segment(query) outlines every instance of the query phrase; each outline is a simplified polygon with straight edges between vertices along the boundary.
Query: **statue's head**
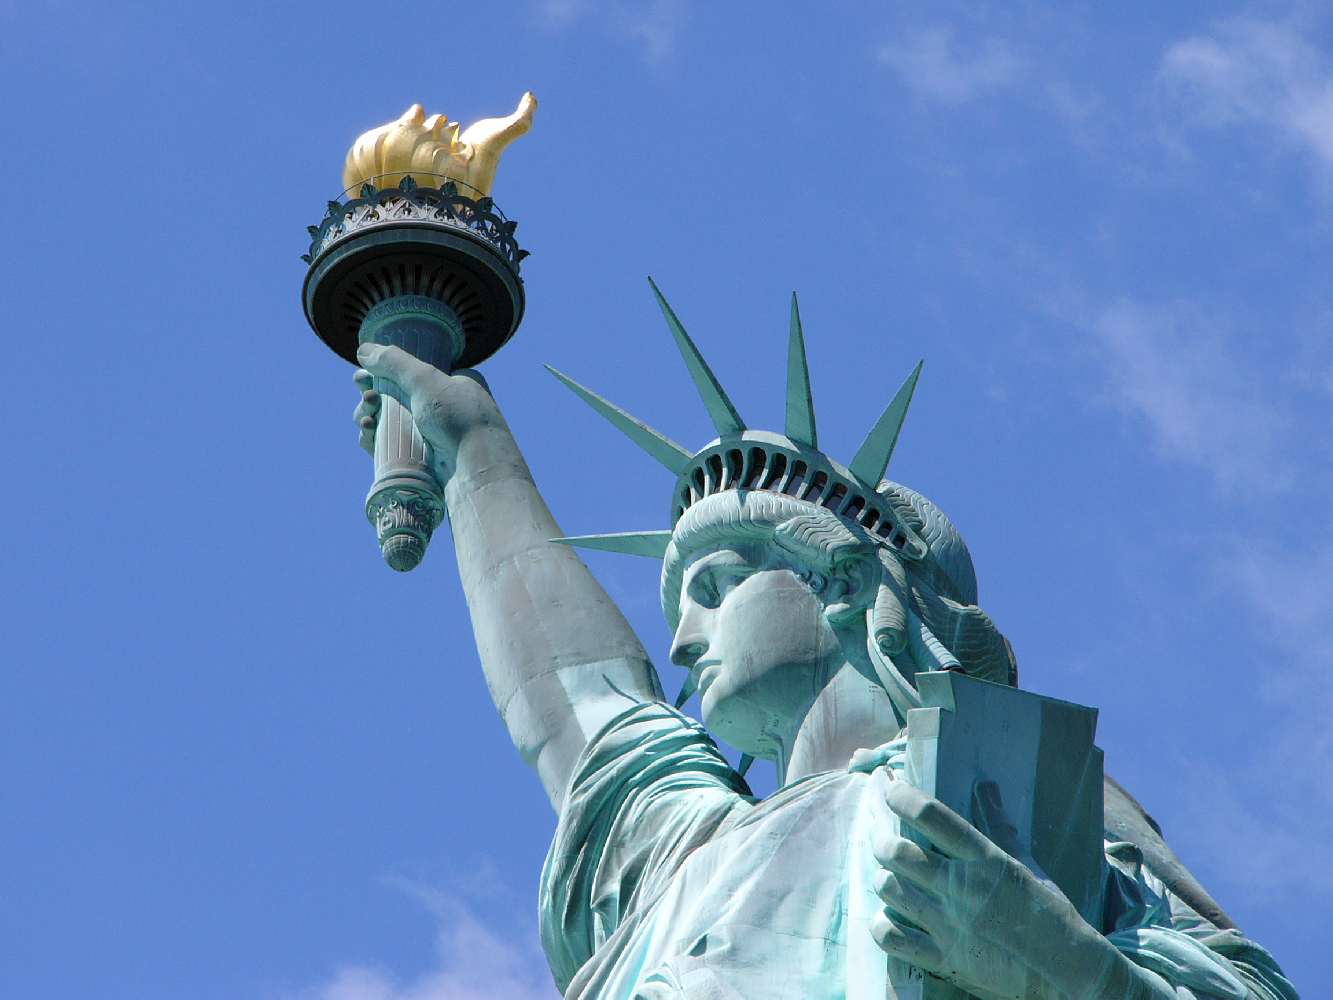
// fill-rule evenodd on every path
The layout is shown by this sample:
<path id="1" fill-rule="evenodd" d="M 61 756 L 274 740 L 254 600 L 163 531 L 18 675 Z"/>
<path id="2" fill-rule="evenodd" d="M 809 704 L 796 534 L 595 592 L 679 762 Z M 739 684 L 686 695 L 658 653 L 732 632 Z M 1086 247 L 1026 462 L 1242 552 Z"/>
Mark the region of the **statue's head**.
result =
<path id="1" fill-rule="evenodd" d="M 883 477 L 922 366 L 917 365 L 848 467 L 818 451 L 800 325 L 793 297 L 785 435 L 747 429 L 661 295 L 658 300 L 721 436 L 693 455 L 562 375 L 563 381 L 679 476 L 672 502 L 672 530 L 569 538 L 571 544 L 663 557 L 661 593 L 664 614 L 675 632 L 670 659 L 690 671 L 680 701 L 698 688 L 705 722 L 717 735 L 755 755 L 769 756 L 766 740 L 776 739 L 800 718 L 835 669 L 860 661 L 901 713 L 919 703 L 912 680 L 919 670 L 957 669 L 1000 683 L 1015 683 L 1015 669 L 1008 645 L 976 603 L 976 581 L 969 552 L 953 525 L 930 500 Z"/>
<path id="2" fill-rule="evenodd" d="M 702 497 L 678 520 L 665 553 L 661 588 L 664 614 L 674 630 L 671 662 L 690 671 L 708 728 L 732 744 L 767 757 L 763 735 L 784 733 L 800 718 L 836 668 L 850 660 L 869 663 L 881 685 L 902 711 L 913 706 L 910 687 L 917 669 L 956 668 L 998 683 L 1012 682 L 1012 662 L 1003 638 L 976 605 L 976 584 L 969 552 L 954 527 L 929 500 L 899 484 L 883 481 L 878 492 L 927 545 L 924 558 L 910 560 L 857 520 L 845 518 L 821 505 L 767 489 L 732 489 Z M 927 637 L 912 643 L 911 630 Z M 932 638 L 940 644 L 932 651 L 925 647 Z"/>
<path id="3" fill-rule="evenodd" d="M 664 561 L 662 595 L 664 611 L 675 632 L 669 658 L 687 671 L 700 696 L 703 718 L 713 733 L 756 756 L 772 756 L 778 742 L 803 716 L 834 670 L 844 662 L 843 647 L 850 624 L 855 643 L 856 619 L 874 602 L 881 574 L 872 542 L 825 510 L 777 492 L 736 490 L 704 497 L 678 521 Z"/>

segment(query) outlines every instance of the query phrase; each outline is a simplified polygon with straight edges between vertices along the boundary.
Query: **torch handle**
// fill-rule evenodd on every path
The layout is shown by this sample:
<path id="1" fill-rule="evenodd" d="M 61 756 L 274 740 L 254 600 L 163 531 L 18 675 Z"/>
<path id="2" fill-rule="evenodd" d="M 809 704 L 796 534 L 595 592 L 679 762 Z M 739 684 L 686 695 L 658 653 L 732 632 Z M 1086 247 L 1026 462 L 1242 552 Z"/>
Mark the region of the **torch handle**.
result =
<path id="1" fill-rule="evenodd" d="M 422 437 L 409 410 L 390 394 L 384 380 L 376 375 L 372 386 L 382 399 L 375 439 L 375 478 L 366 502 L 366 516 L 375 525 L 384 560 L 396 571 L 409 571 L 419 564 L 432 535 L 446 514 L 442 489 L 433 472 L 430 446 Z M 360 341 L 397 346 L 442 370 L 449 371 L 463 344 L 462 328 L 452 310 L 436 300 L 406 294 L 383 301 L 369 311 L 361 326 Z"/>
<path id="2" fill-rule="evenodd" d="M 387 469 L 404 465 L 416 466 L 425 472 L 431 471 L 431 457 L 430 448 L 417 429 L 411 412 L 387 391 L 386 380 L 376 375 L 372 388 L 381 395 L 381 408 L 376 431 L 374 456 L 376 480 L 382 477 Z"/>
<path id="3" fill-rule="evenodd" d="M 366 502 L 366 516 L 375 525 L 383 557 L 393 569 L 406 573 L 420 563 L 435 528 L 443 521 L 445 500 L 431 467 L 430 447 L 417 430 L 411 412 L 394 398 L 385 393 L 382 402 L 375 443 L 375 478 Z"/>

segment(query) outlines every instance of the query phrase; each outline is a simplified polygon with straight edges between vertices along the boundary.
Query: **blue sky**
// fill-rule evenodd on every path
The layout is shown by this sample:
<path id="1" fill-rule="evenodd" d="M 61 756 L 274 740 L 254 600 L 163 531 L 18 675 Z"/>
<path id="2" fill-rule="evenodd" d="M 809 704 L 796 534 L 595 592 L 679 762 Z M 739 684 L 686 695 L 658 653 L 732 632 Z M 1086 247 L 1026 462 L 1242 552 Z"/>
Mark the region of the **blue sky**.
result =
<path id="1" fill-rule="evenodd" d="M 446 536 L 408 576 L 384 568 L 362 511 L 370 461 L 356 446 L 350 368 L 314 339 L 298 307 L 306 225 L 318 221 L 354 136 L 418 102 L 463 122 L 510 112 L 524 89 L 540 99 L 535 125 L 502 159 L 494 193 L 528 249 L 524 327 L 484 369 L 560 523 L 569 533 L 665 527 L 671 480 L 540 368 L 550 362 L 689 446 L 713 436 L 643 280 L 654 276 L 752 426 L 780 426 L 788 294 L 800 292 L 823 447 L 845 461 L 918 357 L 927 361 L 890 473 L 940 503 L 970 543 L 984 607 L 1014 643 L 1024 687 L 1099 707 L 1107 766 L 1158 818 L 1175 849 L 1248 934 L 1271 948 L 1306 997 L 1333 981 L 1326 929 L 1333 921 L 1333 453 L 1333 20 L 1317 4 L 703 4 L 688 0 L 362 5 L 0 3 L 0 118 L 8 205 L 0 229 L 9 411 L 0 542 L 0 996 L 273 1000 L 533 1000 L 554 995 L 534 938 L 536 882 L 555 819 L 488 702 Z M 654 563 L 595 554 L 588 561 L 630 617 L 674 690 Z"/>

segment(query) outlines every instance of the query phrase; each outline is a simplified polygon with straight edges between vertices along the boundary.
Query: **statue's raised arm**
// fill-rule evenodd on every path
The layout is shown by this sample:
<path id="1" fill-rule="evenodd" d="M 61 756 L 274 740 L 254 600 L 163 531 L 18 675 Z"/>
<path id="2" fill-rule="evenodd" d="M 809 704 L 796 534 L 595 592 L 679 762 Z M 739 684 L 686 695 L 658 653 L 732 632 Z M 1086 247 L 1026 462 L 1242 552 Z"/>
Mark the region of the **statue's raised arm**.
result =
<path id="1" fill-rule="evenodd" d="M 525 300 L 515 228 L 489 197 L 498 160 L 508 144 L 529 130 L 537 101 L 527 92 L 508 117 L 482 119 L 463 130 L 445 114 L 428 115 L 417 103 L 396 120 L 358 136 L 343 163 L 345 199 L 332 201 L 320 226 L 314 226 L 303 295 L 307 317 L 316 333 L 340 356 L 364 366 L 355 376 L 364 394 L 356 413 L 363 444 L 375 456 L 375 478 L 365 506 L 387 563 L 399 572 L 415 568 L 447 511 L 482 666 L 494 700 L 523 759 L 536 769 L 555 809 L 561 809 L 570 775 L 590 736 L 626 707 L 661 697 L 655 669 L 624 618 L 573 551 L 550 540 L 561 535 L 493 398 L 474 368 L 506 344 L 521 322 Z"/>
<path id="2" fill-rule="evenodd" d="M 364 345 L 357 354 L 365 370 L 356 375 L 365 392 L 355 414 L 364 445 L 371 445 L 381 400 L 366 377 L 369 372 L 397 386 L 397 399 L 411 410 L 419 430 L 432 449 L 435 471 L 444 489 L 458 566 L 486 679 L 495 703 L 522 758 L 537 771 L 555 809 L 560 810 L 571 770 L 590 736 L 636 701 L 659 700 L 662 694 L 654 668 L 626 619 L 571 548 L 549 541 L 561 534 L 497 405 L 480 376 L 467 370 L 450 376 L 395 347 Z"/>

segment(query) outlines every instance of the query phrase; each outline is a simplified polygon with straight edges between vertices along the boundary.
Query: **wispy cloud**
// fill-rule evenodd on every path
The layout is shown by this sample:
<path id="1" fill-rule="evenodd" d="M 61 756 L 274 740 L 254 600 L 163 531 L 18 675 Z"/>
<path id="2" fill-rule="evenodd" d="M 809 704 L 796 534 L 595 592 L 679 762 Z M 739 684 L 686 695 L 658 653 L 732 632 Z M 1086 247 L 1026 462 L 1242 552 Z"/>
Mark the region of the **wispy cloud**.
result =
<path id="1" fill-rule="evenodd" d="M 1208 471 L 1219 485 L 1269 493 L 1286 485 L 1290 474 L 1283 468 L 1275 442 L 1286 420 L 1279 406 L 1264 395 L 1258 373 L 1242 364 L 1231 346 L 1231 321 L 1224 312 L 1206 312 L 1188 302 L 1153 308 L 1124 299 L 1103 310 L 1092 325 L 1101 353 L 1105 392 L 1119 410 L 1144 421 L 1160 452 Z"/>
<path id="2" fill-rule="evenodd" d="M 652 64 L 662 63 L 673 54 L 677 41 L 686 21 L 685 0 L 648 0 L 644 2 L 630 2 L 626 0 L 543 0 L 537 7 L 539 20 L 552 29 L 563 29 L 585 20 L 598 23 L 612 36 L 640 45 L 645 59 Z"/>
<path id="3" fill-rule="evenodd" d="M 1176 760 L 1180 778 L 1174 785 L 1180 805 L 1177 812 L 1200 819 L 1196 825 L 1180 824 L 1165 831 L 1178 853 L 1197 865 L 1200 861 L 1215 873 L 1207 879 L 1211 891 L 1220 898 L 1253 906 L 1272 905 L 1274 893 L 1281 893 L 1292 906 L 1308 895 L 1333 891 L 1333 871 L 1326 861 L 1333 848 L 1333 837 L 1323 821 L 1333 808 L 1327 785 L 1333 762 L 1326 734 L 1315 727 L 1297 725 L 1295 734 L 1277 747 L 1237 746 L 1238 759 L 1225 761 Z M 1280 942 L 1268 941 L 1267 946 L 1279 952 Z"/>
<path id="4" fill-rule="evenodd" d="M 435 916 L 439 924 L 436 966 L 406 981 L 386 968 L 362 965 L 347 965 L 337 968 L 330 980 L 286 996 L 285 1000 L 560 1000 L 532 931 L 501 933 L 485 924 L 458 898 L 400 878 L 388 882 L 418 897 Z"/>
<path id="5" fill-rule="evenodd" d="M 1193 105 L 1198 120 L 1211 126 L 1242 122 L 1265 125 L 1290 143 L 1310 151 L 1325 165 L 1333 165 L 1333 69 L 1327 56 L 1290 27 L 1282 24 L 1249 19 L 1222 22 L 1209 34 L 1190 37 L 1169 47 L 1160 66 L 1160 78 Z"/>
<path id="6" fill-rule="evenodd" d="M 1333 530 L 1320 526 L 1310 500 L 1329 471 L 1321 452 L 1303 430 L 1303 407 L 1327 408 L 1308 395 L 1303 401 L 1283 372 L 1290 359 L 1256 338 L 1226 307 L 1179 301 L 1157 306 L 1124 299 L 1105 307 L 1089 325 L 1094 393 L 1146 430 L 1167 468 L 1202 471 L 1212 482 L 1212 489 L 1194 487 L 1195 511 L 1187 523 L 1164 521 L 1146 528 L 1146 536 L 1193 563 L 1185 593 L 1170 593 L 1152 568 L 1137 585 L 1200 618 L 1239 621 L 1245 648 L 1231 655 L 1219 650 L 1222 669 L 1247 673 L 1221 681 L 1246 704 L 1221 715 L 1210 738 L 1187 748 L 1168 737 L 1162 749 L 1177 777 L 1157 788 L 1169 841 L 1225 907 L 1250 913 L 1297 908 L 1314 894 L 1333 891 L 1333 872 L 1326 860 L 1333 852 L 1333 645 Z M 1199 626 L 1194 622 L 1176 619 L 1182 631 Z M 1169 669 L 1170 657 L 1163 652 L 1160 668 Z M 1263 941 L 1279 952 L 1280 942 Z"/>
<path id="7" fill-rule="evenodd" d="M 1221 739 L 1217 757 L 1181 765 L 1188 774 L 1176 785 L 1185 813 L 1217 817 L 1209 826 L 1226 831 L 1220 838 L 1201 828 L 1182 828 L 1177 839 L 1189 855 L 1203 859 L 1219 873 L 1219 880 L 1248 903 L 1272 904 L 1275 891 L 1290 901 L 1333 890 L 1333 870 L 1326 861 L 1333 852 L 1333 745 L 1333 672 L 1333 539 L 1315 536 L 1302 539 L 1302 544 L 1281 545 L 1261 526 L 1249 545 L 1238 544 L 1231 558 L 1218 559 L 1214 570 L 1258 616 L 1255 629 L 1268 641 L 1269 651 L 1254 660 L 1256 714 L 1280 718 L 1281 725 L 1263 725 L 1264 739 Z"/>
<path id="8" fill-rule="evenodd" d="M 1201 503 L 1198 524 L 1204 528 L 1196 555 L 1220 602 L 1212 612 L 1244 616 L 1257 639 L 1251 662 L 1251 715 L 1265 718 L 1262 741 L 1241 733 L 1219 737 L 1217 754 L 1176 761 L 1185 779 L 1174 784 L 1179 814 L 1208 817 L 1198 825 L 1173 828 L 1170 837 L 1182 854 L 1208 866 L 1226 898 L 1263 906 L 1277 891 L 1286 896 L 1333 888 L 1333 873 L 1325 861 L 1333 849 L 1333 836 L 1324 820 L 1333 814 L 1333 604 L 1333 530 L 1308 523 L 1308 496 L 1328 471 L 1302 429 L 1294 386 L 1273 375 L 1283 362 L 1237 336 L 1227 312 L 1183 304 L 1155 308 L 1124 300 L 1104 310 L 1093 323 L 1107 399 L 1148 427 L 1165 459 L 1208 471 L 1225 496 L 1222 512 Z"/>
<path id="9" fill-rule="evenodd" d="M 898 72 L 907 86 L 920 95 L 952 103 L 960 103 L 1013 83 L 1021 75 L 1022 64 L 1004 40 L 997 37 L 988 37 L 975 42 L 961 42 L 952 27 L 936 27 L 909 32 L 879 47 L 878 56 L 881 62 Z"/>
<path id="10" fill-rule="evenodd" d="M 596 11 L 598 7 L 597 0 L 543 0 L 537 6 L 539 17 L 549 25 L 555 27 L 569 25 Z"/>

